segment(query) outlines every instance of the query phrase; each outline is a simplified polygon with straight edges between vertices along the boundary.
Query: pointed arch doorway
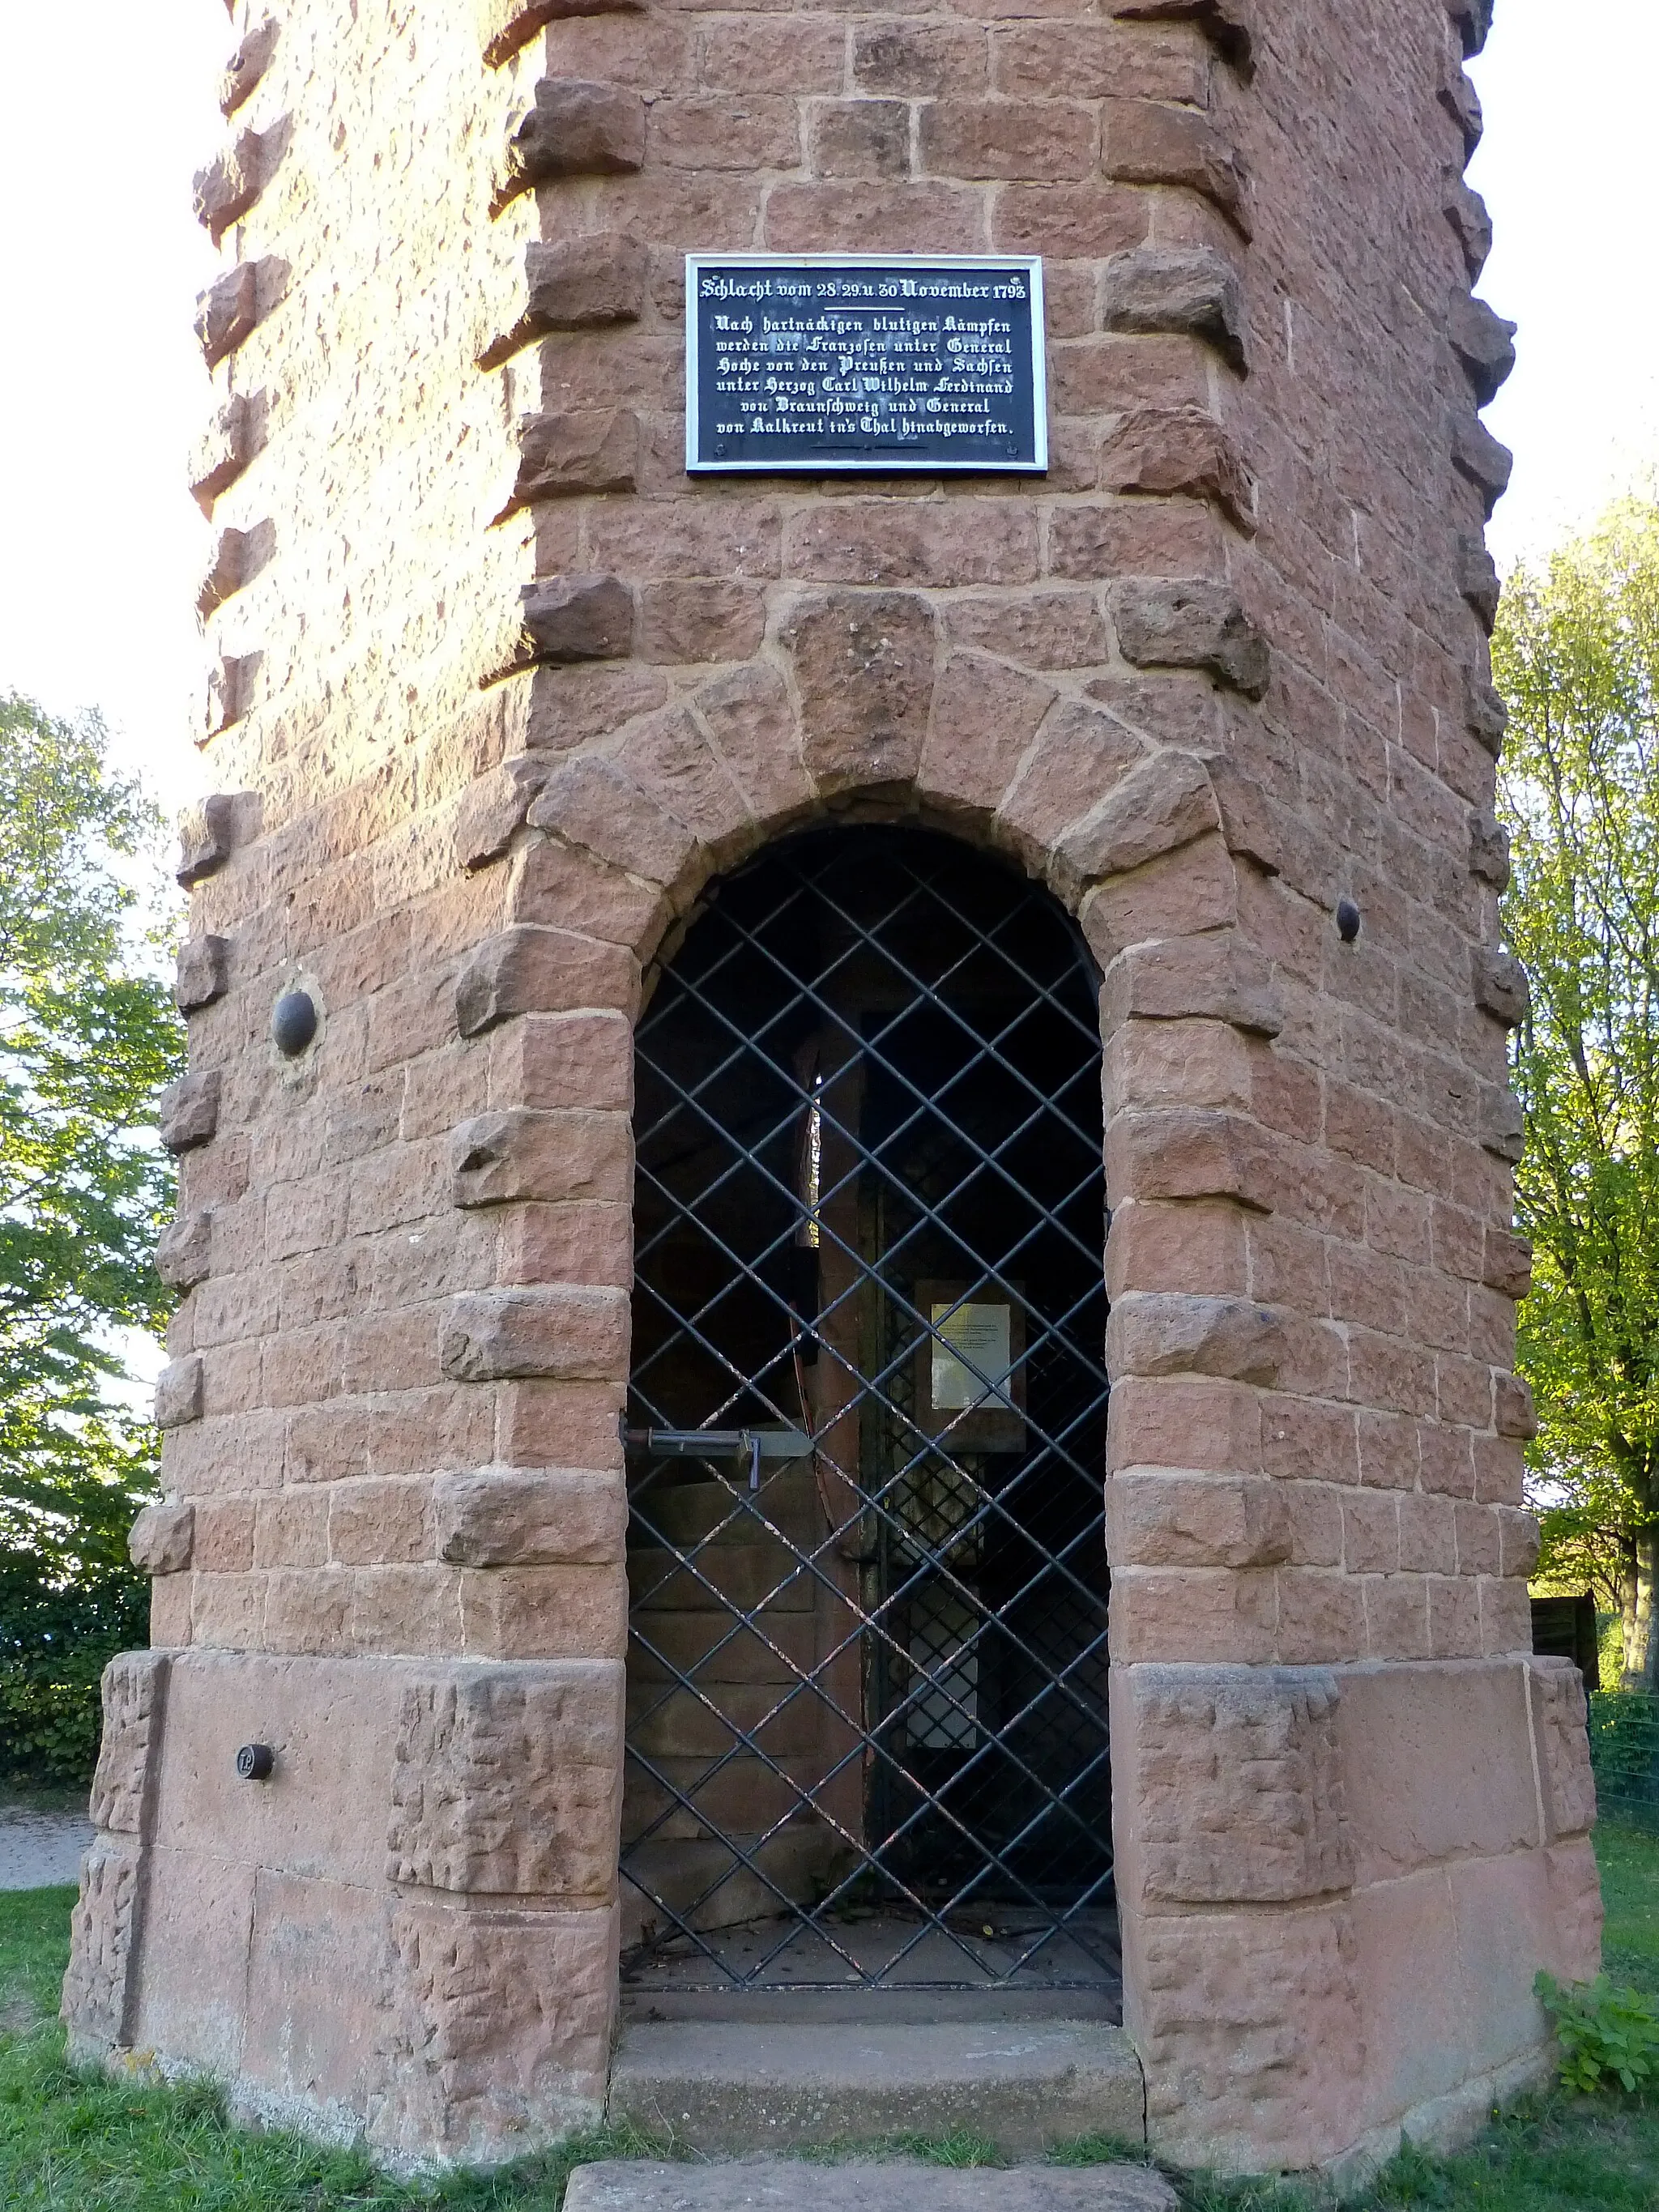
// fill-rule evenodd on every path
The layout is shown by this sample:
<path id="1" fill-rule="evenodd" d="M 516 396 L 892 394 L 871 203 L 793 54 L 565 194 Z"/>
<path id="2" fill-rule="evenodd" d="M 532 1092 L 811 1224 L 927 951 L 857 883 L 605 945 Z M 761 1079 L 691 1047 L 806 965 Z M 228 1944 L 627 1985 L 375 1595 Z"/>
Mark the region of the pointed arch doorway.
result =
<path id="1" fill-rule="evenodd" d="M 1109 2012 L 1119 1978 L 1112 1880 L 1103 1482 L 1107 1401 L 1098 979 L 1075 927 L 1047 893 L 955 842 L 916 830 L 860 827 L 799 837 L 717 886 L 652 993 L 638 1030 L 633 1364 L 625 1431 L 629 1488 L 630 1640 L 623 1830 L 624 1990 L 644 1994 L 858 1987 L 1085 1991 Z"/>

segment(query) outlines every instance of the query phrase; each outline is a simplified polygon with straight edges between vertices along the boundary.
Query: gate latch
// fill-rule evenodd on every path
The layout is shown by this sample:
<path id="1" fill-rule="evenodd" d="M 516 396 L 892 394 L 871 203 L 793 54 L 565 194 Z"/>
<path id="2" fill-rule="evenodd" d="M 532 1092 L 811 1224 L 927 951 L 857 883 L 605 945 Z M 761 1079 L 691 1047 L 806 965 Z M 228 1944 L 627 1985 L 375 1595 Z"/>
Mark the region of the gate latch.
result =
<path id="1" fill-rule="evenodd" d="M 798 1460 L 809 1456 L 813 1449 L 811 1438 L 800 1431 L 762 1429 L 682 1431 L 660 1428 L 629 1428 L 624 1416 L 618 1423 L 624 1451 L 655 1457 L 686 1456 L 708 1460 L 740 1460 L 748 1462 L 750 1490 L 758 1490 L 762 1460 Z"/>

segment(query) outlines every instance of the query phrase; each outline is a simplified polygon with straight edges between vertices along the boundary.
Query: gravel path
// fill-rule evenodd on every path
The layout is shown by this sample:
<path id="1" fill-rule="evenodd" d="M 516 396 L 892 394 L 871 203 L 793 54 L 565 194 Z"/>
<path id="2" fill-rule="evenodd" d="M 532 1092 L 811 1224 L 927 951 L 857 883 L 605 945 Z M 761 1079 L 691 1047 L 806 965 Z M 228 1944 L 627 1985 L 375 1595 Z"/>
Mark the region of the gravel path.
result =
<path id="1" fill-rule="evenodd" d="M 77 1881 L 81 1858 L 94 1833 L 89 1822 L 80 1814 L 47 1812 L 0 1802 L 0 1890 L 25 1889 Z"/>

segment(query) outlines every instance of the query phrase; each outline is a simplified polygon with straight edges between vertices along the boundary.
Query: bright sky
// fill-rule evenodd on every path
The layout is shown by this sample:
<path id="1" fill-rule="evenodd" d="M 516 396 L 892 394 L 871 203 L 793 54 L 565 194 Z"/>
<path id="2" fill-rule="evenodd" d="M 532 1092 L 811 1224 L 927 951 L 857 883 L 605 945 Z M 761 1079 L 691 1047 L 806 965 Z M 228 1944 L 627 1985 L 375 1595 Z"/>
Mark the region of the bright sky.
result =
<path id="1" fill-rule="evenodd" d="M 203 775 L 191 738 L 204 665 L 191 605 L 209 534 L 183 488 L 183 459 L 207 409 L 206 384 L 189 325 L 194 296 L 216 264 L 187 209 L 190 175 L 224 138 L 213 89 L 233 38 L 215 0 L 167 0 L 135 15 L 130 0 L 76 0 L 74 49 L 95 66 L 67 67 L 64 6 L 0 0 L 0 689 L 21 688 L 60 713 L 95 702 L 169 807 L 199 791 Z M 1517 455 L 1515 483 L 1493 531 L 1500 562 L 1546 544 L 1659 461 L 1659 288 L 1654 282 L 1651 88 L 1659 81 L 1659 6 L 1647 0 L 1498 0 L 1497 27 L 1475 70 L 1489 126 L 1472 174 L 1492 204 L 1499 240 L 1482 289 L 1520 325 L 1520 368 L 1487 419 Z"/>

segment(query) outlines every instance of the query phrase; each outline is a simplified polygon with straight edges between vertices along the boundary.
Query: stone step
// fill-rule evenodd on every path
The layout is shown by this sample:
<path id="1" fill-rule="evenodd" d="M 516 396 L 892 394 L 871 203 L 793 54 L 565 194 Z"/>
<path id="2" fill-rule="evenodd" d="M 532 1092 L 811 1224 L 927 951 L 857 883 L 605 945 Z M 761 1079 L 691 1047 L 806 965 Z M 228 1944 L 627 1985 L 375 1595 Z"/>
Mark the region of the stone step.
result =
<path id="1" fill-rule="evenodd" d="M 623 2031 L 611 2074 L 611 2117 L 666 2133 L 694 2152 L 725 2157 L 841 2142 L 868 2142 L 904 2133 L 936 2136 L 957 2130 L 990 2139 L 1012 2155 L 1031 2156 L 1072 2138 L 1099 2133 L 1135 2143 L 1145 2140 L 1143 2075 L 1125 2031 L 1096 2020 L 980 2021 L 950 2019 L 925 2024 L 811 2019 L 804 1999 L 802 2018 L 790 2023 L 681 2020 L 631 2023 Z"/>
<path id="2" fill-rule="evenodd" d="M 896 2161 L 827 2164 L 770 2160 L 697 2165 L 613 2160 L 578 2167 L 569 2179 L 565 2212 L 1177 2212 L 1177 2197 L 1168 2181 L 1151 2168 L 1120 2163 L 1069 2168 L 1042 2166 L 956 2169 Z"/>

